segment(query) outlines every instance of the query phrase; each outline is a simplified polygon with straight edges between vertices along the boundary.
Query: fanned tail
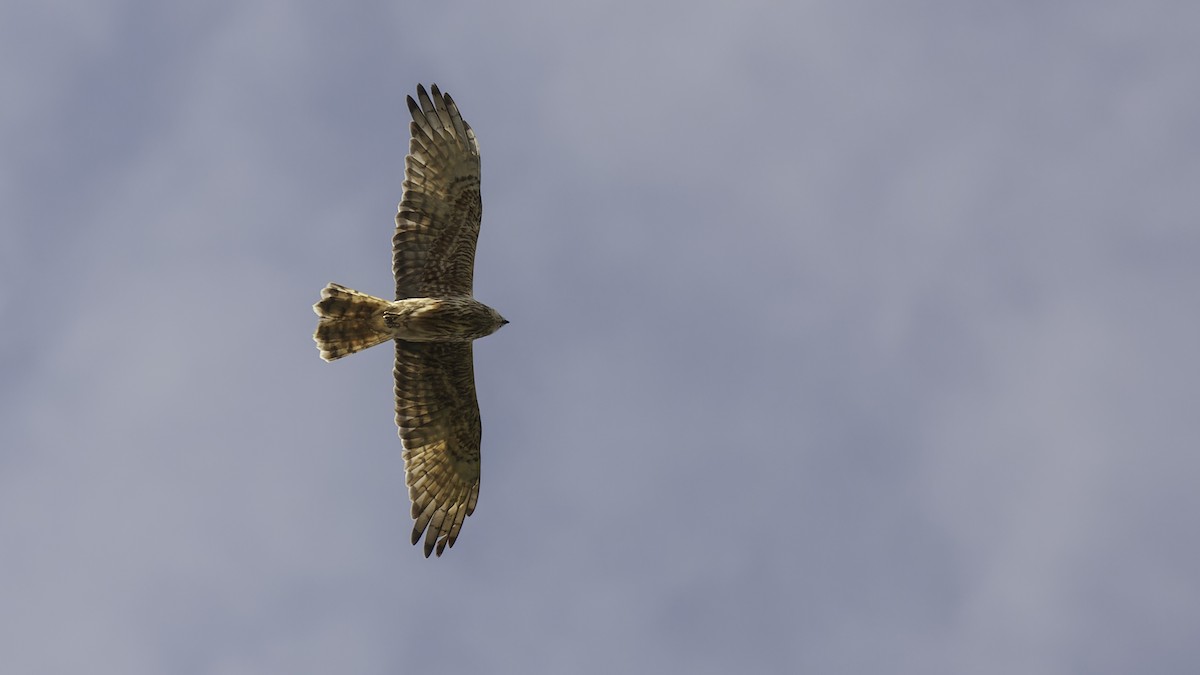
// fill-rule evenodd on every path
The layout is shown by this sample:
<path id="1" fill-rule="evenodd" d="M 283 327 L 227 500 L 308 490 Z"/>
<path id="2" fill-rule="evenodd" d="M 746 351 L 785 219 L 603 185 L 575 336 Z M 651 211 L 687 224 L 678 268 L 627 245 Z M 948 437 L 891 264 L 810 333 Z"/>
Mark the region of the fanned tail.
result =
<path id="1" fill-rule="evenodd" d="M 392 339 L 392 335 L 384 323 L 383 312 L 391 305 L 388 301 L 331 283 L 322 290 L 320 301 L 312 307 L 320 319 L 313 337 L 325 361 L 332 361 Z"/>

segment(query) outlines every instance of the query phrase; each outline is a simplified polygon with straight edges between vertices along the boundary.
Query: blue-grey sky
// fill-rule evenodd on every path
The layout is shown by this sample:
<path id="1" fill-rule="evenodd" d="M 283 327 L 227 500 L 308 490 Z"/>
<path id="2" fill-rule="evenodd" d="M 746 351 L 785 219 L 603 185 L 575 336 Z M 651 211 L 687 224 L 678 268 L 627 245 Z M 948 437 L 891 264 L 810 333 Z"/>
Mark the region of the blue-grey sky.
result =
<path id="1" fill-rule="evenodd" d="M 928 674 L 1195 673 L 1200 666 L 1200 302 L 1200 4 L 1188 2 L 658 2 L 157 2 L 62 0 L 0 7 L 0 580 L 0 658 L 9 673 L 896 673 Z M 331 365 L 317 358 L 311 305 L 330 280 L 383 296 L 391 289 L 389 247 L 408 136 L 404 99 L 420 81 L 451 92 L 480 137 L 485 220 L 477 255 L 476 294 L 513 322 L 476 345 L 476 374 L 484 424 L 482 497 L 453 551 L 429 561 L 414 547 L 391 397 L 390 349 L 377 348 Z"/>

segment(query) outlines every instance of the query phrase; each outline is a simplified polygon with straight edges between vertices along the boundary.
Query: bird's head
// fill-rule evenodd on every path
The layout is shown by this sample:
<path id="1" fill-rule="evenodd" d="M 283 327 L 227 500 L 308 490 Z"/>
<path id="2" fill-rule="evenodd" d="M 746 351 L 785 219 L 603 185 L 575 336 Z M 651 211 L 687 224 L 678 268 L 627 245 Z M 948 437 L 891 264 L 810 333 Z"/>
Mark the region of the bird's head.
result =
<path id="1" fill-rule="evenodd" d="M 494 326 L 492 332 L 494 332 L 504 325 L 510 322 L 502 316 L 495 310 L 491 308 L 491 313 L 493 320 Z"/>

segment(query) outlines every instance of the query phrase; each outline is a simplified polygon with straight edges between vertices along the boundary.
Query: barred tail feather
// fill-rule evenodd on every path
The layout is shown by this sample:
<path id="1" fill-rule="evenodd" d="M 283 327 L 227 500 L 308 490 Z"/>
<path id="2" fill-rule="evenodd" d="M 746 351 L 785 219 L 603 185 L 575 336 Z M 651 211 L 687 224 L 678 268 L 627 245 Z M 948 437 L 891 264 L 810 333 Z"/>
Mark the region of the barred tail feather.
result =
<path id="1" fill-rule="evenodd" d="M 321 353 L 321 359 L 332 361 L 392 339 L 392 335 L 384 323 L 383 312 L 391 305 L 388 301 L 331 283 L 321 291 L 321 300 L 312 307 L 320 319 L 313 337 Z"/>

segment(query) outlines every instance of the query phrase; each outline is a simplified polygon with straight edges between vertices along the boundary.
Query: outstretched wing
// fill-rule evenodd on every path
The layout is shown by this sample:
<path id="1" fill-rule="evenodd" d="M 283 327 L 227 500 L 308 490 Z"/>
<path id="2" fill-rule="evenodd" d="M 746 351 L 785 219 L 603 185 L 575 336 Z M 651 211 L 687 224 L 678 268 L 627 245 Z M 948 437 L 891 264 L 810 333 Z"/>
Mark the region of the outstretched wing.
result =
<path id="1" fill-rule="evenodd" d="M 425 534 L 424 553 L 427 558 L 435 548 L 439 557 L 447 546 L 453 546 L 465 518 L 473 512 L 477 502 L 479 489 L 481 424 L 474 383 L 471 342 L 418 343 L 396 340 L 395 384 L 396 420 L 403 443 L 406 475 L 415 523 L 412 535 L 413 545 Z"/>
<path id="2" fill-rule="evenodd" d="M 396 281 L 397 299 L 452 295 L 471 295 L 474 257 L 481 216 L 480 177 L 480 155 L 474 132 L 464 120 L 452 98 L 433 85 L 429 96 L 423 86 L 417 85 L 418 104 L 410 95 L 406 100 L 413 119 L 410 125 L 411 140 L 407 157 L 402 199 L 399 205 L 393 242 L 393 269 Z"/>

